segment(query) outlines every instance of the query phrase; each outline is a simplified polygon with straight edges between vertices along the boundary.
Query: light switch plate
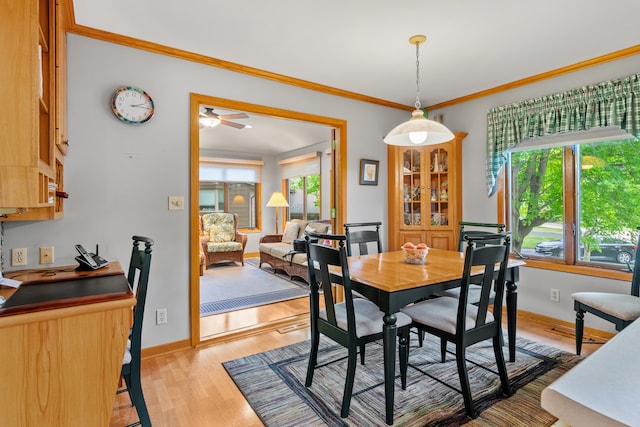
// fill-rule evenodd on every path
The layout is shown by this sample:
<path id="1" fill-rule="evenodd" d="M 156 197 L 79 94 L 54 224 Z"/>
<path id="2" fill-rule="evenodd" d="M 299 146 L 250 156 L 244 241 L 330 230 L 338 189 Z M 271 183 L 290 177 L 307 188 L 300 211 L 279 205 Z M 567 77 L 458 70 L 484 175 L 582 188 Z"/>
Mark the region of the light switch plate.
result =
<path id="1" fill-rule="evenodd" d="M 168 209 L 171 210 L 184 210 L 184 197 L 182 196 L 169 196 L 169 202 Z"/>

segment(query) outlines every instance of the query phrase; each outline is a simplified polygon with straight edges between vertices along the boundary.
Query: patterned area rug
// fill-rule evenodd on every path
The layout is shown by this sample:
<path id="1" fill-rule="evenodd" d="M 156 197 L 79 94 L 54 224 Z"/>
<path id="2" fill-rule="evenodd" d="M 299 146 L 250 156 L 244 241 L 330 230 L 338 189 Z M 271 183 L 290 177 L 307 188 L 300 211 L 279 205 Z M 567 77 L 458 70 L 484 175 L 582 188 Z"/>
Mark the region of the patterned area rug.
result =
<path id="1" fill-rule="evenodd" d="M 200 279 L 200 311 L 201 317 L 293 299 L 308 296 L 308 287 L 306 283 L 293 281 L 278 274 L 274 274 L 272 269 L 265 265 L 264 269 L 257 268 L 257 261 L 251 260 L 245 260 L 245 267 L 233 263 L 217 265 L 208 269 Z"/>
<path id="2" fill-rule="evenodd" d="M 550 347 L 519 338 L 517 342 L 516 362 L 507 362 L 508 373 L 514 394 L 508 398 L 502 396 L 490 342 L 482 343 L 467 349 L 467 363 L 474 401 L 480 415 L 475 421 L 466 417 L 457 372 L 454 354 L 449 354 L 445 363 L 439 363 L 439 342 L 432 337 L 427 338 L 422 348 L 417 347 L 417 338 L 412 336 L 407 390 L 401 390 L 399 376 L 396 380 L 394 427 L 443 426 L 550 426 L 557 420 L 539 406 L 541 390 L 582 359 L 578 356 Z M 349 418 L 339 418 L 346 368 L 346 350 L 322 336 L 318 360 L 320 367 L 316 369 L 312 387 L 304 387 L 309 347 L 308 341 L 227 362 L 223 365 L 264 424 L 269 427 L 318 426 L 384 426 L 384 392 L 381 342 L 367 344 L 365 366 L 358 363 Z"/>

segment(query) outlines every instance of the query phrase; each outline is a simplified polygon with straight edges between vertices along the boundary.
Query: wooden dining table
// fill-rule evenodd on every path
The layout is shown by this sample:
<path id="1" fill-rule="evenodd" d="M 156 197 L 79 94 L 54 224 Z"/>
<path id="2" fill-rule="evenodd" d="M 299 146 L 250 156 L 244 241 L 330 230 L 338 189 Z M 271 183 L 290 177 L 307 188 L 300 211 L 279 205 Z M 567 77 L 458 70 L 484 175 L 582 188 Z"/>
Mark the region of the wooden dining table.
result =
<path id="1" fill-rule="evenodd" d="M 353 289 L 373 302 L 385 313 L 383 331 L 386 424 L 393 425 L 393 415 L 396 339 L 397 334 L 396 315 L 403 307 L 418 300 L 461 285 L 464 263 L 464 252 L 434 249 L 430 249 L 424 264 L 410 264 L 405 262 L 402 250 L 358 256 L 352 256 L 348 258 L 349 273 Z M 506 275 L 506 297 L 509 361 L 515 361 L 516 315 L 517 305 L 517 282 L 519 278 L 519 267 L 525 264 L 522 260 L 510 259 Z M 482 266 L 472 271 L 472 275 L 482 275 Z"/>

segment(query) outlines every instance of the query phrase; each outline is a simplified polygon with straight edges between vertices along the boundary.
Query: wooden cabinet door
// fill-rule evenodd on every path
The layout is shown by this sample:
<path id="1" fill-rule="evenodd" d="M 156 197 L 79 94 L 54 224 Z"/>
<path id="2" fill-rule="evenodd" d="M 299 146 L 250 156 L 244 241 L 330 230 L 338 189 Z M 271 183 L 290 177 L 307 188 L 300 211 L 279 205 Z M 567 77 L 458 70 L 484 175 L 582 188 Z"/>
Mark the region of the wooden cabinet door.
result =
<path id="1" fill-rule="evenodd" d="M 462 205 L 461 170 L 461 144 L 467 133 L 455 133 L 455 138 L 448 142 L 436 145 L 411 147 L 395 146 L 388 146 L 388 163 L 389 191 L 388 195 L 389 229 L 389 250 L 398 250 L 407 240 L 415 243 L 424 242 L 431 247 L 452 250 L 457 248 L 458 223 L 461 219 Z"/>

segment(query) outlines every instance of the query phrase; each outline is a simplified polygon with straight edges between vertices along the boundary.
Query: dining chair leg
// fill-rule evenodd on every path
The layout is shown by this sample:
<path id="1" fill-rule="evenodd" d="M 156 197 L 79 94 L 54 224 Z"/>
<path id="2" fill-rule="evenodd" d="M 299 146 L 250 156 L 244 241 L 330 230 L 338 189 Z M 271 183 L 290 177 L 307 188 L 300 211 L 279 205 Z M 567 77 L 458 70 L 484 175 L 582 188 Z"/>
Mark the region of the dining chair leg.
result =
<path id="1" fill-rule="evenodd" d="M 474 408 L 468 375 L 465 357 L 466 357 L 466 348 L 460 343 L 456 343 L 456 360 L 461 387 L 461 391 L 463 396 L 466 414 L 471 418 L 476 418 L 477 415 Z"/>
<path id="2" fill-rule="evenodd" d="M 350 404 L 352 393 L 355 375 L 356 366 L 357 362 L 357 356 L 356 347 L 354 346 L 349 348 L 348 353 L 348 362 L 345 385 L 344 389 L 341 412 L 341 417 L 346 418 L 349 414 L 350 408 Z"/>
<path id="3" fill-rule="evenodd" d="M 502 350 L 503 344 L 501 338 L 502 334 L 493 337 L 493 345 L 499 376 L 501 381 L 502 391 L 505 396 L 511 396 L 511 390 L 508 377 L 507 372 L 504 355 Z"/>
<path id="4" fill-rule="evenodd" d="M 446 339 L 441 337 L 441 361 L 443 364 L 446 360 L 447 342 L 447 340 Z"/>
<path id="5" fill-rule="evenodd" d="M 133 426 L 140 425 L 143 427 L 151 427 L 151 422 L 144 398 L 139 372 L 132 372 L 131 376 L 125 377 L 125 382 L 132 398 L 132 401 L 138 415 L 139 423 L 130 424 Z M 129 381 L 127 383 L 127 377 Z"/>
<path id="6" fill-rule="evenodd" d="M 581 354 L 581 350 L 583 338 L 584 320 L 584 312 L 579 310 L 576 313 L 575 327 L 576 345 L 576 354 L 579 355 Z"/>
<path id="7" fill-rule="evenodd" d="M 315 331 L 316 332 L 312 331 L 310 339 L 311 343 L 311 346 L 309 354 L 309 358 L 305 383 L 305 387 L 310 387 L 312 384 L 314 373 L 315 368 L 317 363 L 317 355 L 319 344 L 319 332 Z"/>
<path id="8" fill-rule="evenodd" d="M 118 394 L 123 392 L 126 391 L 128 395 L 131 402 L 131 405 L 133 408 L 134 404 L 134 397 L 132 396 L 130 387 L 128 387 L 128 383 L 129 385 L 131 381 L 130 378 L 130 374 L 125 374 L 121 376 L 120 381 L 124 380 L 125 384 L 124 385 L 125 388 L 118 390 L 117 393 Z"/>
<path id="9" fill-rule="evenodd" d="M 360 347 L 360 355 L 361 365 L 364 365 L 365 363 L 365 344 L 362 344 Z"/>

